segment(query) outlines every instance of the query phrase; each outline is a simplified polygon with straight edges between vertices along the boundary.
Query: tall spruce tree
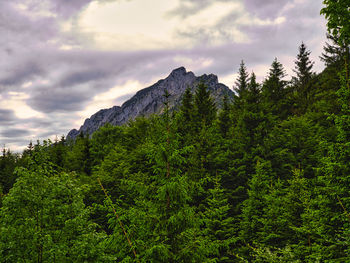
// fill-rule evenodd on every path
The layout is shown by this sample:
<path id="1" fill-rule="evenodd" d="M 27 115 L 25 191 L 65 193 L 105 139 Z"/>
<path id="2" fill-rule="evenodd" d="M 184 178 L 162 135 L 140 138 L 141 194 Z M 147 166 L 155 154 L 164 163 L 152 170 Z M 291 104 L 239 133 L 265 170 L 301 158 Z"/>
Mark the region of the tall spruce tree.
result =
<path id="1" fill-rule="evenodd" d="M 262 93 L 264 105 L 265 110 L 282 119 L 284 119 L 288 116 L 290 104 L 287 98 L 287 86 L 288 82 L 284 79 L 286 76 L 286 72 L 281 63 L 275 58 L 272 64 L 268 75 L 263 84 L 262 89 Z"/>
<path id="2" fill-rule="evenodd" d="M 227 138 L 231 125 L 231 121 L 230 114 L 231 110 L 228 97 L 229 96 L 225 95 L 223 101 L 223 105 L 221 110 L 218 115 L 218 122 L 221 133 L 221 135 L 224 137 L 222 138 Z"/>
<path id="3" fill-rule="evenodd" d="M 215 187 L 209 190 L 210 194 L 207 200 L 207 207 L 203 214 L 204 228 L 201 233 L 206 241 L 206 249 L 208 257 L 212 262 L 224 263 L 225 262 L 232 262 L 235 258 L 232 252 L 233 243 L 236 241 L 237 237 L 234 236 L 234 223 L 233 218 L 229 216 L 229 205 L 223 189 L 220 184 L 221 178 L 217 175 L 214 182 Z"/>
<path id="4" fill-rule="evenodd" d="M 248 83 L 249 75 L 247 71 L 247 69 L 243 60 L 242 60 L 239 68 L 237 80 L 236 79 L 234 90 L 237 94 L 238 98 L 242 98 L 245 94 L 248 88 Z"/>
<path id="5" fill-rule="evenodd" d="M 297 60 L 295 62 L 295 69 L 293 70 L 296 75 L 295 77 L 292 77 L 292 81 L 296 88 L 298 92 L 302 92 L 303 93 L 302 89 L 304 88 L 305 89 L 307 84 L 308 84 L 314 74 L 312 70 L 314 64 L 315 63 L 310 60 L 310 56 L 311 52 L 309 51 L 304 43 L 302 43 L 299 47 L 299 52 L 297 56 Z"/>
<path id="6" fill-rule="evenodd" d="M 313 62 L 311 62 L 310 57 L 311 52 L 307 50 L 306 46 L 303 42 L 299 47 L 299 52 L 297 56 L 297 60 L 295 62 L 295 69 L 292 69 L 297 76 L 292 77 L 292 83 L 294 91 L 294 94 L 296 102 L 294 104 L 299 106 L 297 110 L 299 114 L 304 113 L 309 105 L 313 96 L 310 89 L 312 84 L 311 81 L 315 74 L 312 72 Z"/>
<path id="7" fill-rule="evenodd" d="M 216 107 L 214 102 L 211 96 L 207 86 L 202 82 L 200 82 L 197 87 L 194 98 L 194 119 L 197 129 L 199 128 L 200 130 L 203 126 L 206 127 L 211 126 L 216 117 Z"/>

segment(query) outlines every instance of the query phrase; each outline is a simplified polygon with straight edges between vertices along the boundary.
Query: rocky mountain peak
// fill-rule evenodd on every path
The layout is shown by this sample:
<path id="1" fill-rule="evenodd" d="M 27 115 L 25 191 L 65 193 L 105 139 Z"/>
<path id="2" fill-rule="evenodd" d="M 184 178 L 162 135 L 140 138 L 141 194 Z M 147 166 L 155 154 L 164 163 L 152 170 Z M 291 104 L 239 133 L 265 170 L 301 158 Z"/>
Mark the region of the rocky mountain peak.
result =
<path id="1" fill-rule="evenodd" d="M 179 68 L 172 70 L 172 71 L 169 76 L 174 77 L 186 75 L 187 71 L 186 71 L 185 67 L 179 67 Z"/>
<path id="2" fill-rule="evenodd" d="M 117 106 L 108 109 L 104 109 L 99 111 L 86 120 L 79 130 L 74 129 L 69 132 L 67 136 L 69 138 L 74 139 L 82 132 L 90 135 L 99 128 L 107 123 L 114 125 L 121 125 L 139 116 L 148 116 L 155 113 L 159 113 L 163 110 L 164 93 L 166 89 L 170 95 L 169 99 L 171 108 L 177 108 L 181 103 L 182 97 L 185 91 L 188 87 L 194 92 L 198 84 L 201 82 L 208 86 L 217 105 L 220 106 L 222 100 L 225 94 L 233 98 L 233 92 L 226 86 L 218 82 L 218 77 L 213 74 L 207 74 L 197 77 L 190 70 L 188 73 L 184 67 L 179 67 L 171 72 L 167 78 L 160 80 L 151 86 L 139 91 L 130 99 L 124 103 L 121 107 Z"/>

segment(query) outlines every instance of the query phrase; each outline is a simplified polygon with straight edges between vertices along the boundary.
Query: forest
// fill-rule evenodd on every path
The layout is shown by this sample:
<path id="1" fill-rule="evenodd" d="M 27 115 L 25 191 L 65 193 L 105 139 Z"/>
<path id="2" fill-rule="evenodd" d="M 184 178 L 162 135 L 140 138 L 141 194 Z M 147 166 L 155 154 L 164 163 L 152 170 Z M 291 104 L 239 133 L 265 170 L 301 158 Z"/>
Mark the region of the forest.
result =
<path id="1" fill-rule="evenodd" d="M 0 158 L 0 262 L 247 262 L 350 262 L 350 81 L 349 74 L 350 52 L 350 14 L 348 1 L 325 0 L 321 13 L 327 18 L 328 40 L 321 58 L 326 68 L 318 75 L 314 71 L 307 44 L 301 43 L 296 53 L 294 75 L 290 80 L 286 80 L 286 72 L 282 64 L 275 58 L 265 79 L 260 84 L 242 60 L 234 88 L 236 94 L 233 101 L 226 97 L 220 107 L 214 103 L 206 86 L 200 83 L 194 94 L 187 90 L 178 111 L 169 110 L 168 93 L 164 91 L 164 110 L 162 114 L 138 118 L 122 126 L 105 125 L 90 137 L 81 133 L 75 141 L 62 138 L 53 141 L 47 140 L 31 143 L 20 155 L 4 149 Z"/>

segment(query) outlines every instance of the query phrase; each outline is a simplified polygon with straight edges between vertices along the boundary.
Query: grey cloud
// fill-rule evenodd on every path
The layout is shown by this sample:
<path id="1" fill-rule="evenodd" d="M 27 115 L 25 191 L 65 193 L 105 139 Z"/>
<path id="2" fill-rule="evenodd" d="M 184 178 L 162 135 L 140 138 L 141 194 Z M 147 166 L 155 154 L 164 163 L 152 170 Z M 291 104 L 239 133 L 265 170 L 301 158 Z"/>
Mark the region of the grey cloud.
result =
<path id="1" fill-rule="evenodd" d="M 278 16 L 283 8 L 284 7 L 289 3 L 293 3 L 293 0 L 282 0 L 284 1 L 278 0 L 263 0 L 265 1 L 259 0 L 244 0 L 244 3 L 246 7 L 246 10 L 262 18 L 274 18 Z"/>
<path id="2" fill-rule="evenodd" d="M 153 61 L 164 57 L 164 51 L 158 52 L 103 52 L 87 52 L 67 51 L 65 52 L 57 53 L 53 56 L 46 57 L 46 59 L 54 60 L 56 64 L 55 68 L 50 69 L 50 85 L 32 87 L 29 93 L 30 97 L 27 101 L 32 108 L 38 111 L 46 113 L 57 111 L 58 112 L 68 112 L 82 110 L 89 101 L 91 101 L 96 94 L 103 92 L 118 84 L 123 84 L 127 80 L 136 78 L 148 80 L 151 74 L 143 76 L 139 71 L 147 61 Z M 39 63 L 46 64 L 45 60 Z M 158 68 L 158 74 L 162 70 Z"/>
<path id="3" fill-rule="evenodd" d="M 13 111 L 11 110 L 4 109 L 0 109 L 0 125 L 8 125 L 12 123 L 13 123 L 16 118 Z"/>
<path id="4" fill-rule="evenodd" d="M 0 85 L 7 86 L 19 85 L 27 81 L 36 76 L 41 75 L 42 75 L 44 71 L 39 64 L 34 61 L 28 61 L 27 63 L 23 61 L 23 64 L 18 65 L 14 64 L 12 70 L 8 72 L 0 78 Z"/>
<path id="5" fill-rule="evenodd" d="M 89 92 L 85 92 L 84 89 L 79 90 L 75 89 L 73 90 L 61 89 L 54 87 L 42 87 L 36 90 L 32 95 L 30 99 L 27 100 L 28 105 L 34 109 L 41 112 L 45 113 L 56 112 L 54 111 L 60 112 L 64 111 L 69 112 L 82 110 L 84 107 L 90 96 Z"/>
<path id="6" fill-rule="evenodd" d="M 2 137 L 9 138 L 13 138 L 26 136 L 30 134 L 31 133 L 27 130 L 21 129 L 9 128 L 4 131 L 0 132 L 0 134 Z"/>
<path id="7" fill-rule="evenodd" d="M 102 71 L 97 71 L 94 69 L 88 69 L 90 70 L 85 70 L 78 72 L 71 73 L 64 77 L 58 84 L 60 86 L 64 86 L 62 87 L 68 86 L 68 87 L 73 85 L 85 83 L 92 81 L 95 81 L 104 78 L 108 76 L 108 72 Z"/>
<path id="8" fill-rule="evenodd" d="M 185 18 L 194 14 L 216 2 L 235 2 L 240 0 L 181 0 L 179 6 L 172 10 L 170 10 L 166 15 L 170 17 L 175 16 L 179 16 L 183 18 Z"/>

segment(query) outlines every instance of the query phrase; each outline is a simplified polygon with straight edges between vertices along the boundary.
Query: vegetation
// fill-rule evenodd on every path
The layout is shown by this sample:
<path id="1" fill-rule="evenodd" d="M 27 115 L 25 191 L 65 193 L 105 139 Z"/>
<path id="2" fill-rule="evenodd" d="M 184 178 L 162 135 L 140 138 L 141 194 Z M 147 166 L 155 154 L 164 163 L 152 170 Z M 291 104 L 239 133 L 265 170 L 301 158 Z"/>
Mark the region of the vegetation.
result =
<path id="1" fill-rule="evenodd" d="M 349 25 L 347 1 L 324 1 L 326 7 L 321 11 L 329 20 L 329 39 L 334 42 L 326 45 L 323 57 L 327 68 L 319 75 L 312 71 L 313 63 L 306 45 L 301 43 L 295 62 L 294 75 L 289 82 L 282 64 L 275 58 L 263 83 L 257 83 L 255 73 L 249 75 L 243 60 L 240 65 L 239 74 L 234 88 L 236 95 L 234 102 L 225 97 L 221 110 L 216 107 L 205 85 L 199 84 L 194 95 L 187 89 L 178 112 L 169 112 L 167 91 L 164 95 L 164 114 L 145 118 L 141 117 L 123 126 L 105 125 L 90 137 L 82 134 L 74 141 L 59 140 L 31 143 L 21 156 L 5 150 L 0 158 L 0 262 L 350 262 L 350 140 Z"/>

